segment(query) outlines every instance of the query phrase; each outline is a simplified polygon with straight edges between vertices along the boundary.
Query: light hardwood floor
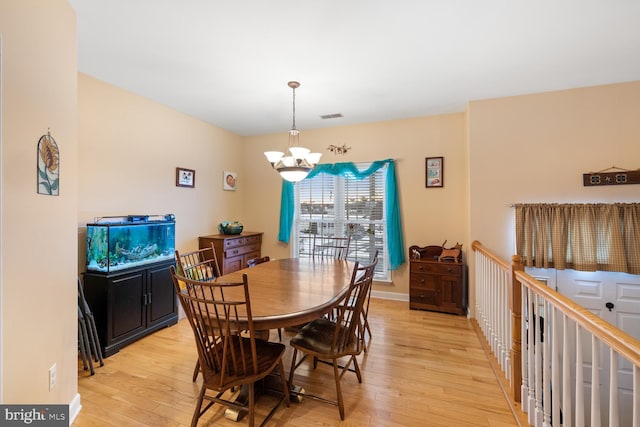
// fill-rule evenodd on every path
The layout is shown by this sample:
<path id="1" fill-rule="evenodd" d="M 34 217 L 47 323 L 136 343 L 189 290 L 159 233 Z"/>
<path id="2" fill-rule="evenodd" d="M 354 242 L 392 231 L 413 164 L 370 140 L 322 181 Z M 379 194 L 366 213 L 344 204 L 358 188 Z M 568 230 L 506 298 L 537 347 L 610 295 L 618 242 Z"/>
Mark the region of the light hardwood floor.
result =
<path id="1" fill-rule="evenodd" d="M 346 417 L 345 421 L 340 421 L 337 407 L 307 397 L 302 403 L 279 407 L 268 426 L 484 426 L 501 427 L 518 425 L 511 412 L 471 323 L 464 317 L 424 311 L 409 310 L 407 303 L 372 298 L 369 317 L 374 336 L 366 353 L 359 357 L 363 374 L 363 383 L 359 385 L 354 373 L 347 373 L 342 380 Z M 190 425 L 200 382 L 192 383 L 191 378 L 196 356 L 192 333 L 187 320 L 181 320 L 178 325 L 164 329 L 129 346 L 105 360 L 105 366 L 96 368 L 96 374 L 92 377 L 79 366 L 78 390 L 81 396 L 82 409 L 73 425 L 77 427 L 98 426 L 142 426 L 153 427 Z M 335 392 L 331 367 L 320 363 L 316 370 L 299 368 L 294 379 L 310 393 L 322 394 L 333 400 Z M 223 411 L 213 407 L 201 420 L 199 426 L 244 426 L 246 421 L 235 423 L 224 418 Z M 272 402 L 262 396 L 258 402 L 258 411 Z M 289 349 L 284 368 L 289 369 L 291 353 Z M 264 412 L 257 412 L 256 423 L 260 423 Z M 291 337 L 291 332 L 283 332 L 284 342 Z M 272 331 L 271 339 L 277 339 L 276 331 Z"/>

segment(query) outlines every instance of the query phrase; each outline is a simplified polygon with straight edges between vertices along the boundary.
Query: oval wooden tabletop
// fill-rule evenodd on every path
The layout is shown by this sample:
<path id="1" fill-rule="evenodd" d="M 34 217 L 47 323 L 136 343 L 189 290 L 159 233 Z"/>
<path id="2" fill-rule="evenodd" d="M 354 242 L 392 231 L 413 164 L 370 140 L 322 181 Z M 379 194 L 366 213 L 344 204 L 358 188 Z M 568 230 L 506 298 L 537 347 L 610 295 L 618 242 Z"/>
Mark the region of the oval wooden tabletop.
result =
<path id="1" fill-rule="evenodd" d="M 320 260 L 291 258 L 266 262 L 251 268 L 247 268 L 219 277 L 216 282 L 242 282 L 242 274 L 247 274 L 254 327 L 258 329 L 273 329 L 299 325 L 315 319 L 330 311 L 347 292 L 354 266 L 353 262 L 329 259 Z"/>

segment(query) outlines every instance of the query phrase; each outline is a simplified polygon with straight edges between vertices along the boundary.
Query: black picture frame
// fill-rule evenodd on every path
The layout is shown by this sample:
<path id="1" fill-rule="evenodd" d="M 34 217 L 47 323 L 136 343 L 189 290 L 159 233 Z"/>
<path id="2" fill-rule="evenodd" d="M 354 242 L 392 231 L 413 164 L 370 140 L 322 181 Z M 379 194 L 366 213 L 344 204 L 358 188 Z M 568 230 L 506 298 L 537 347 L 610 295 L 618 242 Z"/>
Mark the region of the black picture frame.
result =
<path id="1" fill-rule="evenodd" d="M 444 157 L 425 157 L 425 184 L 426 188 L 440 188 L 444 187 Z"/>

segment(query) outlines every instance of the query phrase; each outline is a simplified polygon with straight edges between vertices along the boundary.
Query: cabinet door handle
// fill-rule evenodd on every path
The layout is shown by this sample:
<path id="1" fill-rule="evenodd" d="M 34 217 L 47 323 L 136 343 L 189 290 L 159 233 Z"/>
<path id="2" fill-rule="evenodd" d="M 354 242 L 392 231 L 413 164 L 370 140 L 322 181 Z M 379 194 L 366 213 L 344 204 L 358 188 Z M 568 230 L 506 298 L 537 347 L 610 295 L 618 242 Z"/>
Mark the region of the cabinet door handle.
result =
<path id="1" fill-rule="evenodd" d="M 152 293 L 148 293 L 148 304 L 151 305 L 152 303 Z"/>
<path id="2" fill-rule="evenodd" d="M 145 292 L 145 294 L 143 294 L 143 304 L 144 306 L 148 305 L 148 296 Z"/>

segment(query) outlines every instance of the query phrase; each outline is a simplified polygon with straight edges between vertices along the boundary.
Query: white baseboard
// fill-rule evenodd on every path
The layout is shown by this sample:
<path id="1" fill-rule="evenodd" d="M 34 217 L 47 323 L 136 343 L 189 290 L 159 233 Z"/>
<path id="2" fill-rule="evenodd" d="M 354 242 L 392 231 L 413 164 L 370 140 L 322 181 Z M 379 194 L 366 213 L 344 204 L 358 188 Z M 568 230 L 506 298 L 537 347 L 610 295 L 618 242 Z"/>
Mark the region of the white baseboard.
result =
<path id="1" fill-rule="evenodd" d="M 76 393 L 76 394 L 72 400 L 69 405 L 69 425 L 71 426 L 82 408 L 80 396 L 80 394 Z"/>
<path id="2" fill-rule="evenodd" d="M 409 295 L 407 294 L 393 292 L 389 292 L 372 290 L 371 297 L 390 300 L 409 302 Z"/>

